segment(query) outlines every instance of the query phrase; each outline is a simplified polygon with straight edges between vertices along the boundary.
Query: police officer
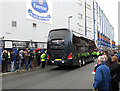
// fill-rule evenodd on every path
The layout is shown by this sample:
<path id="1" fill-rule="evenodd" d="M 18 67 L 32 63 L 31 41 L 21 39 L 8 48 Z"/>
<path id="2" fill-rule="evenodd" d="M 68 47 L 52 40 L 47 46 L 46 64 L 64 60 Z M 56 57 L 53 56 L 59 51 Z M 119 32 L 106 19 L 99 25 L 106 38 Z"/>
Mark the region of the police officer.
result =
<path id="1" fill-rule="evenodd" d="M 42 56 L 41 54 L 41 58 L 42 68 L 46 67 L 45 66 L 45 59 L 46 55 L 44 51 L 43 52 Z"/>
<path id="2" fill-rule="evenodd" d="M 11 51 L 9 49 L 8 54 L 8 62 L 10 65 L 11 59 Z"/>
<path id="3" fill-rule="evenodd" d="M 98 58 L 100 54 L 98 50 L 97 52 L 97 56 Z"/>

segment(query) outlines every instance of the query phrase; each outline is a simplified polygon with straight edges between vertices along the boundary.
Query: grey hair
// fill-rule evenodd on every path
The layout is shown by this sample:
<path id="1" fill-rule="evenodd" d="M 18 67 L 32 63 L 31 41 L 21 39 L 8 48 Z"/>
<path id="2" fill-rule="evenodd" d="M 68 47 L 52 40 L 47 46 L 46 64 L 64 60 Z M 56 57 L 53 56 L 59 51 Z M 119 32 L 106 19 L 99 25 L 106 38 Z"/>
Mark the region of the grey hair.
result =
<path id="1" fill-rule="evenodd" d="M 99 56 L 98 59 L 100 62 L 104 63 L 105 62 L 105 58 L 103 56 Z"/>
<path id="2" fill-rule="evenodd" d="M 102 56 L 105 58 L 105 61 L 109 60 L 107 59 L 109 58 L 105 55 Z"/>

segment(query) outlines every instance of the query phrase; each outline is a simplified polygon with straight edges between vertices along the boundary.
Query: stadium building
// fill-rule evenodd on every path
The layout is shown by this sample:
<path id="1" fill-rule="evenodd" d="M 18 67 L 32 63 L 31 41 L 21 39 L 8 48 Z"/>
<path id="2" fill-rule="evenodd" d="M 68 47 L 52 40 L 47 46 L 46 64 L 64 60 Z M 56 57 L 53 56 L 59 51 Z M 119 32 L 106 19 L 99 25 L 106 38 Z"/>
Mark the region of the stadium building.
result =
<path id="1" fill-rule="evenodd" d="M 114 29 L 113 27 L 104 13 L 101 9 L 96 1 L 92 0 L 27 0 L 25 3 L 23 0 L 19 0 L 8 2 L 7 0 L 4 2 L 0 3 L 0 35 L 1 41 L 0 46 L 6 49 L 16 49 L 35 48 L 39 48 L 46 49 L 47 45 L 46 43 L 48 34 L 51 29 L 64 28 L 69 28 L 79 33 L 84 36 L 88 37 L 89 39 L 94 40 L 96 45 L 98 49 L 110 49 L 115 48 L 114 33 Z"/>

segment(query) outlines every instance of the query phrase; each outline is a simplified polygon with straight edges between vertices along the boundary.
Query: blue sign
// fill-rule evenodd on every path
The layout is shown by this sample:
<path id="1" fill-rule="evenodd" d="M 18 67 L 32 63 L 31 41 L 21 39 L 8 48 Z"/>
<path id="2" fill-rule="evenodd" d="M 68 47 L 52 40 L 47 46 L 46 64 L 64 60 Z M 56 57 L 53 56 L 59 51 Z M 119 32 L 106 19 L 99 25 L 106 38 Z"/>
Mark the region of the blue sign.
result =
<path id="1" fill-rule="evenodd" d="M 48 5 L 46 1 L 47 0 L 32 0 L 32 7 L 37 11 L 40 13 L 47 13 L 48 9 Z"/>
<path id="2" fill-rule="evenodd" d="M 44 21 L 48 21 L 52 18 L 51 17 L 50 15 L 44 16 L 40 16 L 34 13 L 33 12 L 30 8 L 28 11 L 29 15 L 35 19 Z"/>
<path id="3" fill-rule="evenodd" d="M 26 13 L 26 18 L 29 19 L 34 20 L 37 21 L 35 20 L 39 21 L 52 24 L 52 16 L 51 18 L 52 12 L 52 1 L 50 0 L 27 0 L 26 10 L 27 8 Z"/>

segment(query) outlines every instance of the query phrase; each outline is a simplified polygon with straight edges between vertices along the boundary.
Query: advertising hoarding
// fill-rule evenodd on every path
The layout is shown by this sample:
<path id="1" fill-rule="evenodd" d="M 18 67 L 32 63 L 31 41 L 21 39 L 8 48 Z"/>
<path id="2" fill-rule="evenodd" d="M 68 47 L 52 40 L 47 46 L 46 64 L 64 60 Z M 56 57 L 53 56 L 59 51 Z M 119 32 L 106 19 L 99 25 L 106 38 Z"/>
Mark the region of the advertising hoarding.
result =
<path id="1" fill-rule="evenodd" d="M 52 0 L 27 0 L 26 11 L 26 18 L 31 20 L 38 21 L 46 23 L 52 24 Z"/>

